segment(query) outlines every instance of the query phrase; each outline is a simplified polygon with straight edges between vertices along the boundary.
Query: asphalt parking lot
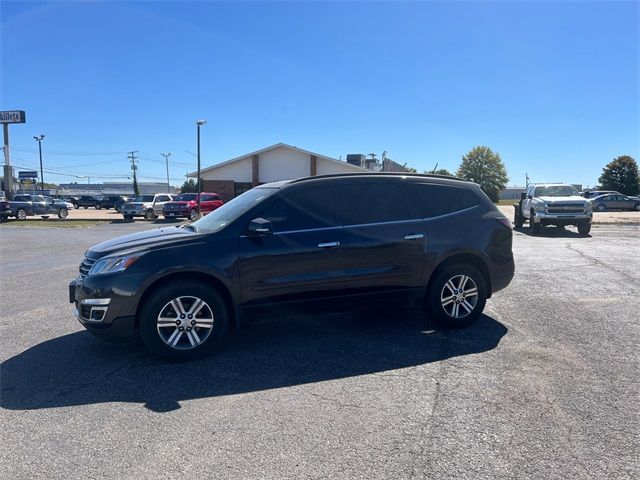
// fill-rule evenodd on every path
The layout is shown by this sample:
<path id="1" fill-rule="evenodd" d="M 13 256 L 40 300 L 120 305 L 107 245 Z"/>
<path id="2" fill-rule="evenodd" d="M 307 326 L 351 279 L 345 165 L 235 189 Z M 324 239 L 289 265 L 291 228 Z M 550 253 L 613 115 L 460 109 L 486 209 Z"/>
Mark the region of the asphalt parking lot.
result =
<path id="1" fill-rule="evenodd" d="M 531 237 L 524 230 L 514 235 L 517 274 L 511 285 L 491 298 L 481 320 L 469 329 L 451 332 L 435 330 L 423 315 L 409 308 L 392 314 L 346 313 L 323 316 L 295 315 L 260 319 L 229 338 L 221 353 L 202 361 L 175 366 L 150 356 L 140 348 L 106 344 L 93 339 L 75 320 L 67 296 L 67 282 L 75 275 L 84 250 L 98 241 L 154 226 L 144 222 L 78 228 L 0 227 L 2 277 L 0 323 L 1 440 L 0 469 L 2 478 L 382 478 L 495 479 L 640 478 L 640 420 L 640 284 L 639 227 L 631 225 L 596 225 L 587 239 L 572 230 L 545 229 L 543 236 Z"/>

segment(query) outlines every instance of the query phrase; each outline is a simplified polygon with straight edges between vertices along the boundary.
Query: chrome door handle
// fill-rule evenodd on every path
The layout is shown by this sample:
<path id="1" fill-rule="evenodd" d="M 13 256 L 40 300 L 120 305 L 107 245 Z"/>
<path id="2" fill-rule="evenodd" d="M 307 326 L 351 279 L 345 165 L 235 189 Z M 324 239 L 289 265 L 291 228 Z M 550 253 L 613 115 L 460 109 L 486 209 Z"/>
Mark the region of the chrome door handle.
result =
<path id="1" fill-rule="evenodd" d="M 335 241 L 333 242 L 329 242 L 319 243 L 318 246 L 320 248 L 329 248 L 336 247 L 340 245 L 340 242 Z"/>
<path id="2" fill-rule="evenodd" d="M 424 238 L 424 235 L 422 234 L 407 234 L 409 235 L 405 235 L 404 238 L 406 240 L 420 239 Z"/>

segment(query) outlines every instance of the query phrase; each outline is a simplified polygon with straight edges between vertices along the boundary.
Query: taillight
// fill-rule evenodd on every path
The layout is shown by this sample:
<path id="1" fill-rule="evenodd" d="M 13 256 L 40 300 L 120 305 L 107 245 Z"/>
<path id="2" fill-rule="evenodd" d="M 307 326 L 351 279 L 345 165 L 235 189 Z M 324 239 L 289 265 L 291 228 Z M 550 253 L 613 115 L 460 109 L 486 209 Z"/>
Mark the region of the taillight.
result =
<path id="1" fill-rule="evenodd" d="M 497 217 L 496 220 L 511 230 L 513 230 L 513 226 L 511 221 L 506 217 L 502 216 L 504 217 Z"/>

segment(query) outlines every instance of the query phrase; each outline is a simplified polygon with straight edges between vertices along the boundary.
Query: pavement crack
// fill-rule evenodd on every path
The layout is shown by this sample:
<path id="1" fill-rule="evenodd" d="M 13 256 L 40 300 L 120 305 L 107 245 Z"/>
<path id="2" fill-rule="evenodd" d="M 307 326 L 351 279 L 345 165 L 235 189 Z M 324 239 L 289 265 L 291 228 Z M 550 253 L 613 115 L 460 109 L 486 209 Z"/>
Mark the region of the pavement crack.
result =
<path id="1" fill-rule="evenodd" d="M 578 254 L 582 257 L 590 262 L 590 265 L 596 265 L 612 271 L 633 282 L 637 282 L 637 279 L 625 272 L 617 269 L 610 265 L 594 257 L 590 256 L 578 249 L 572 246 L 570 243 L 566 243 L 566 248 Z"/>

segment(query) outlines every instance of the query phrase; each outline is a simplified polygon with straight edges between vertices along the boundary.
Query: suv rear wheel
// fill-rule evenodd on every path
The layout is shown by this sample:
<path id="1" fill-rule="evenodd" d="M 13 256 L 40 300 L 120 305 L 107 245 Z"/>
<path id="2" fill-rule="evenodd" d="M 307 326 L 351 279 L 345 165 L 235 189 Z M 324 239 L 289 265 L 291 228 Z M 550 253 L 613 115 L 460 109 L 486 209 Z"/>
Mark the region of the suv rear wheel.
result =
<path id="1" fill-rule="evenodd" d="M 19 220 L 25 220 L 27 216 L 27 211 L 24 209 L 18 209 L 16 213 L 16 218 Z"/>
<path id="2" fill-rule="evenodd" d="M 446 267 L 437 273 L 430 285 L 426 300 L 427 313 L 439 325 L 445 328 L 460 328 L 468 326 L 475 322 L 482 312 L 486 303 L 487 289 L 484 278 L 478 270 L 470 265 L 460 264 L 454 264 Z"/>
<path id="3" fill-rule="evenodd" d="M 187 281 L 169 284 L 161 288 L 151 296 L 141 310 L 139 322 L 141 340 L 148 349 L 157 355 L 173 361 L 186 361 L 202 358 L 213 352 L 225 335 L 228 323 L 228 314 L 224 300 L 215 290 L 199 282 Z"/>

